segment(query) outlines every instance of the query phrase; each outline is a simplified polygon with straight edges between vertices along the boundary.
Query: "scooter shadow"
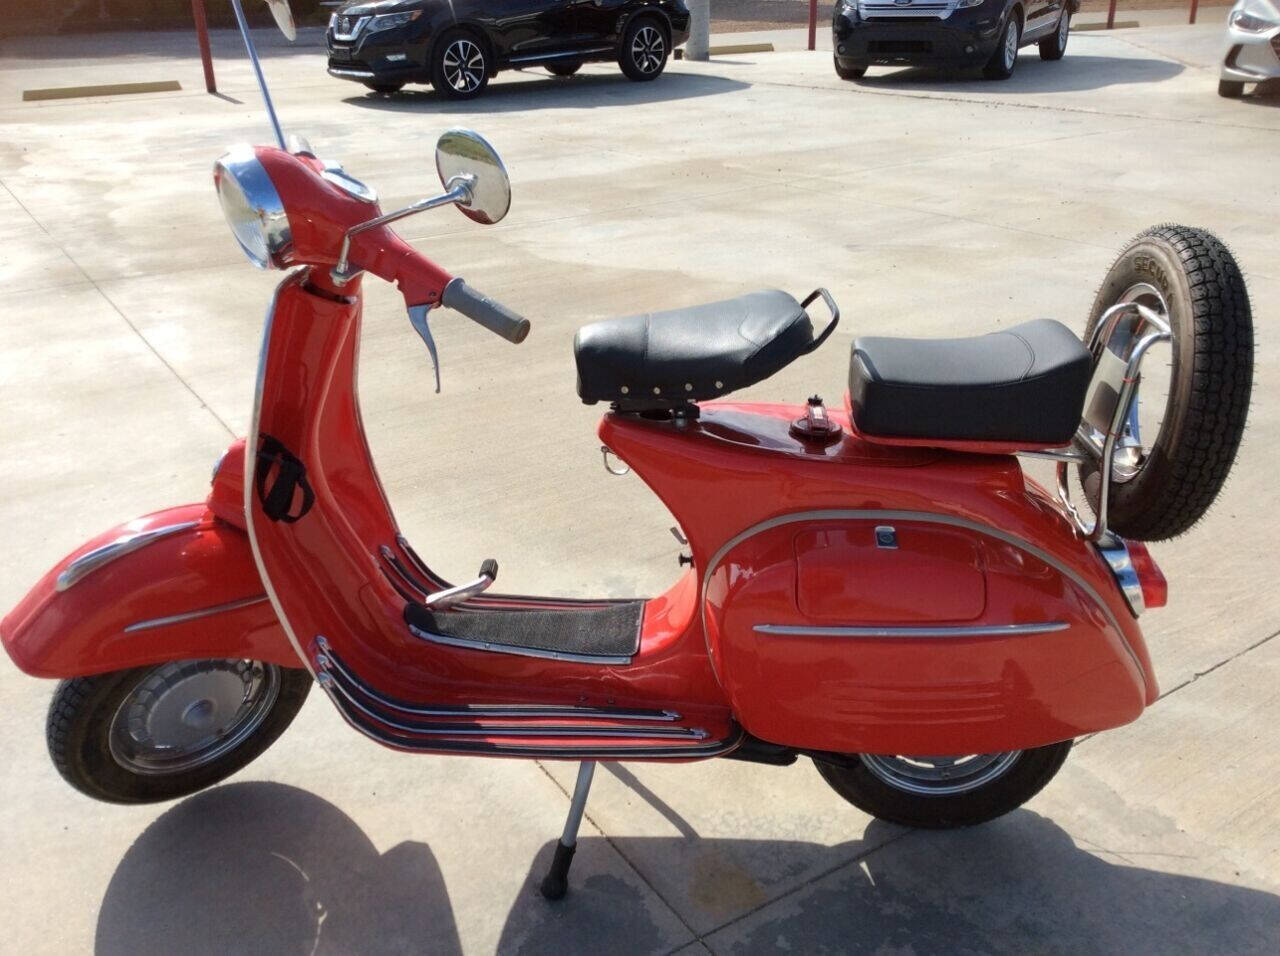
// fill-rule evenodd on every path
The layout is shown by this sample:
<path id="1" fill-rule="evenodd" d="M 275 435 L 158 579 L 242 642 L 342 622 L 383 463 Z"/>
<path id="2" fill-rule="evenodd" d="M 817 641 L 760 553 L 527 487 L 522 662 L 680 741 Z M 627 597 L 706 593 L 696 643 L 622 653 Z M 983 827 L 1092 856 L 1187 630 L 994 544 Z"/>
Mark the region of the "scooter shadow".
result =
<path id="1" fill-rule="evenodd" d="M 591 73 L 562 78 L 532 74 L 526 79 L 506 80 L 500 76 L 478 98 L 461 102 L 449 99 L 426 87 L 411 87 L 394 94 L 369 94 L 346 97 L 342 102 L 365 109 L 396 112 L 423 112 L 479 114 L 528 111 L 539 109 L 588 108 L 639 105 L 703 97 L 747 89 L 751 84 L 719 76 L 670 72 L 651 82 L 635 83 L 616 71 L 596 74 Z"/>
<path id="2" fill-rule="evenodd" d="M 158 818 L 131 846 L 111 879 L 99 912 L 95 950 L 97 956 L 166 952 L 195 956 L 251 953 L 274 954 L 347 953 L 378 954 L 461 953 L 461 945 L 442 873 L 430 849 L 423 843 L 403 842 L 380 855 L 365 833 L 337 807 L 304 790 L 276 783 L 252 782 L 223 786 L 190 797 Z"/>

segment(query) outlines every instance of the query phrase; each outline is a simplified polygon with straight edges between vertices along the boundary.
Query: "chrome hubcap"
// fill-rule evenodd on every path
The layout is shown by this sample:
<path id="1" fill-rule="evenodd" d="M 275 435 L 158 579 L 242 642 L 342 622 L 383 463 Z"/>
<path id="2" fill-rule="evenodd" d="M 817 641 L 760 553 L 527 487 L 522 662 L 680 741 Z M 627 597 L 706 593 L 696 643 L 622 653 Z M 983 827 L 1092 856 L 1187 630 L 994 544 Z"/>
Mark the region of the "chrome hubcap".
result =
<path id="1" fill-rule="evenodd" d="M 665 42 L 660 31 L 656 28 L 651 26 L 643 26 L 635 35 L 631 48 L 631 53 L 633 61 L 639 70 L 644 73 L 653 73 L 661 67 L 665 53 Z"/>
<path id="2" fill-rule="evenodd" d="M 443 72 L 446 81 L 452 89 L 463 93 L 475 91 L 483 80 L 485 73 L 485 65 L 483 55 L 478 45 L 468 39 L 458 39 L 449 45 L 443 56 Z"/>
<path id="3" fill-rule="evenodd" d="M 132 689 L 115 712 L 108 733 L 110 751 L 117 764 L 138 774 L 157 775 L 190 770 L 211 763 L 243 742 L 261 725 L 279 696 L 280 672 L 276 665 L 244 660 L 175 661 L 155 668 Z"/>
<path id="4" fill-rule="evenodd" d="M 1004 57 L 1006 69 L 1011 69 L 1016 61 L 1018 49 L 1018 26 L 1016 21 L 1011 20 L 1007 28 L 1004 46 Z"/>
<path id="5" fill-rule="evenodd" d="M 1144 358 L 1138 380 L 1135 384 L 1123 432 L 1118 438 L 1113 459 L 1112 476 L 1114 481 L 1121 483 L 1133 480 L 1141 471 L 1149 456 L 1152 445 L 1143 443 L 1142 432 L 1158 437 L 1169 398 L 1171 381 L 1171 351 L 1166 352 L 1166 361 L 1153 360 L 1156 351 L 1167 349 L 1167 345 L 1156 343 Z M 1138 283 L 1125 290 L 1115 304 L 1134 302 L 1149 308 L 1168 325 L 1170 321 L 1167 304 L 1159 289 L 1147 283 Z M 1145 403 L 1140 400 L 1144 393 L 1148 399 Z"/>
<path id="6" fill-rule="evenodd" d="M 936 756 L 860 755 L 861 761 L 878 779 L 897 790 L 917 795 L 930 796 L 954 795 L 970 792 L 990 783 L 1002 776 L 1017 762 L 1022 750 L 996 753 L 955 756 Z"/>

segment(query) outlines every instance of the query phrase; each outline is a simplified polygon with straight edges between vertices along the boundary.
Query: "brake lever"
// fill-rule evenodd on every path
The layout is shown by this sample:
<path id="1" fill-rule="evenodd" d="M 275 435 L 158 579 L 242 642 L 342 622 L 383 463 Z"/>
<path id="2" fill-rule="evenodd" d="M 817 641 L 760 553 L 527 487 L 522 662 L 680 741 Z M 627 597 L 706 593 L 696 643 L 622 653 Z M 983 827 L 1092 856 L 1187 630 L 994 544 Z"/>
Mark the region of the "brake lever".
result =
<path id="1" fill-rule="evenodd" d="M 426 345 L 432 361 L 435 378 L 435 390 L 437 394 L 441 392 L 440 375 L 440 367 L 437 348 L 429 328 L 427 316 L 430 309 L 430 305 L 419 305 L 407 307 L 408 318 L 411 324 L 423 340 Z"/>

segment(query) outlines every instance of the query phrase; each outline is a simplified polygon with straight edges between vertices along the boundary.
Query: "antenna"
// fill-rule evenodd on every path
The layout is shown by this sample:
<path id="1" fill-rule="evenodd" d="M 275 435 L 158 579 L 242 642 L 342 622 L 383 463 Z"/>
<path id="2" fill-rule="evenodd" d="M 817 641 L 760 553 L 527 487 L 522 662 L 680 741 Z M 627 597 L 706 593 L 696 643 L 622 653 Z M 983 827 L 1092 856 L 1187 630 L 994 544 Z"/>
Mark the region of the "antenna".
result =
<path id="1" fill-rule="evenodd" d="M 285 138 L 255 49 L 243 11 L 240 0 L 231 0 L 238 26 L 246 47 L 279 148 L 287 150 Z"/>

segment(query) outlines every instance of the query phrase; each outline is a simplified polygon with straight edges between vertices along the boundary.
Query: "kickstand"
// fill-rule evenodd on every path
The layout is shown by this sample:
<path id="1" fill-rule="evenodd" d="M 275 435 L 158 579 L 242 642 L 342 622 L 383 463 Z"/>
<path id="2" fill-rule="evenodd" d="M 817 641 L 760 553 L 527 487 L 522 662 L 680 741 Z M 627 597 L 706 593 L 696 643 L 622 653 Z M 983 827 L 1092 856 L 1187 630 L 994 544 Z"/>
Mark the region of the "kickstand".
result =
<path id="1" fill-rule="evenodd" d="M 540 885 L 541 894 L 548 900 L 557 900 L 563 898 L 567 890 L 567 876 L 575 851 L 578 831 L 583 815 L 595 768 L 595 761 L 584 761 L 580 763 L 574 790 L 564 828 L 556 849 L 550 869 Z"/>

